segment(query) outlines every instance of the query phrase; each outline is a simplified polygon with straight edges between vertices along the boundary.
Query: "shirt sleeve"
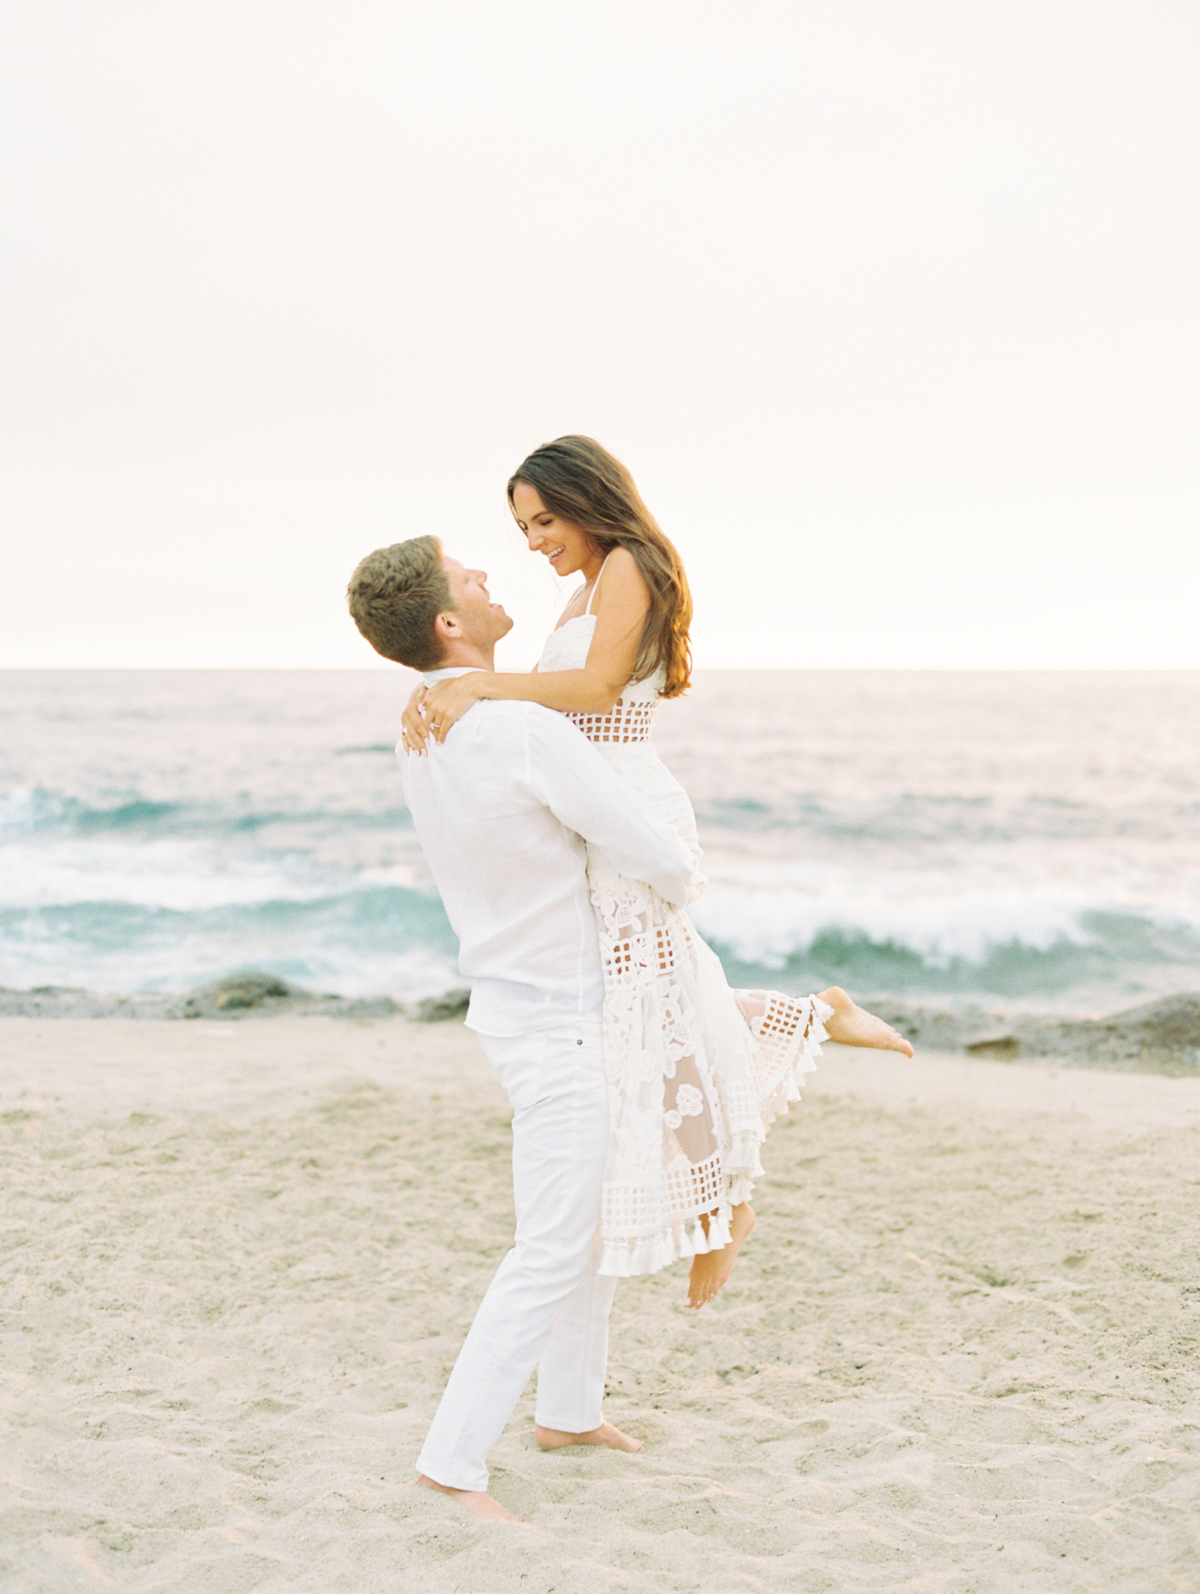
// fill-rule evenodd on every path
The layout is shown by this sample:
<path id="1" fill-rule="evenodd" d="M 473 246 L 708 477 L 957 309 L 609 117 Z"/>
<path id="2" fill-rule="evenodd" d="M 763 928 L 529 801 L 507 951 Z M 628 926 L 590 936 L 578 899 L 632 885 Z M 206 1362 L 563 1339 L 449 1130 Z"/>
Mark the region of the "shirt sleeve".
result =
<path id="1" fill-rule="evenodd" d="M 656 893 L 672 904 L 686 905 L 698 898 L 706 881 L 699 871 L 699 860 L 671 826 L 656 816 L 645 798 L 620 777 L 584 736 L 562 715 L 547 711 L 529 717 L 527 724 L 527 777 L 530 790 L 562 823 L 601 850 L 622 875 L 647 883 Z"/>

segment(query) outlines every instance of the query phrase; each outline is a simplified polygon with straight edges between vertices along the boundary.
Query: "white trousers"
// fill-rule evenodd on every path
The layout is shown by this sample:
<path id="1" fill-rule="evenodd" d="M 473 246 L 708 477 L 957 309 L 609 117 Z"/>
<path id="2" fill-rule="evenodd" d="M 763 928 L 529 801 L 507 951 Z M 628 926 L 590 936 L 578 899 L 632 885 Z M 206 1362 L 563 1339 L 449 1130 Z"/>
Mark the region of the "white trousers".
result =
<path id="1" fill-rule="evenodd" d="M 598 1017 L 573 1027 L 514 1037 L 480 1036 L 486 1055 L 513 1108 L 513 1178 L 516 1225 L 515 1244 L 503 1260 L 481 1304 L 449 1380 L 417 1463 L 420 1473 L 447 1487 L 485 1491 L 488 1483 L 487 1454 L 500 1435 L 535 1366 L 538 1371 L 536 1421 L 544 1426 L 576 1434 L 599 1427 L 607 1358 L 607 1329 L 616 1280 L 597 1274 L 601 1253 L 598 1230 L 609 1120 Z"/>

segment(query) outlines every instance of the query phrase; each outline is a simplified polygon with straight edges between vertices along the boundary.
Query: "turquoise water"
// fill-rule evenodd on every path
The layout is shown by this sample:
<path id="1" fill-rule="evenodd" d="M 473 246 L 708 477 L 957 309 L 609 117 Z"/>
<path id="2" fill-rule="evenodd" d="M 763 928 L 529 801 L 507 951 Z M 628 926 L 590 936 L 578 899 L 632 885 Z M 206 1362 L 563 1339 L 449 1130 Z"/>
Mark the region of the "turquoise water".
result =
<path id="1" fill-rule="evenodd" d="M 1190 674 L 728 673 L 702 675 L 690 697 L 660 710 L 658 748 L 695 800 L 711 885 L 694 916 L 737 980 L 799 990 L 837 981 L 864 995 L 1087 1013 L 1200 984 L 1200 676 Z M 414 998 L 457 984 L 453 941 L 406 816 L 392 747 L 409 679 L 400 672 L 7 672 L 0 675 L 0 984 L 20 989 L 53 983 L 113 992 L 183 990 L 239 969 L 260 968 L 320 990 Z"/>

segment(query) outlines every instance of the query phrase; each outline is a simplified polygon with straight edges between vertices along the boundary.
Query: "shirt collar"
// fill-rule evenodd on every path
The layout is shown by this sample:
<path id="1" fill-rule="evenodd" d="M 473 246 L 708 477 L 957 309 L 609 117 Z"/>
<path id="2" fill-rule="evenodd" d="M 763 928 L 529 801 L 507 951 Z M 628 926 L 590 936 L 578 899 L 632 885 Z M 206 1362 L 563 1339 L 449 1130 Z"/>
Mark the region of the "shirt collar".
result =
<path id="1" fill-rule="evenodd" d="M 423 672 L 423 678 L 426 686 L 432 686 L 444 680 L 458 677 L 477 670 L 479 666 L 470 666 L 468 667 L 446 667 L 430 671 Z"/>

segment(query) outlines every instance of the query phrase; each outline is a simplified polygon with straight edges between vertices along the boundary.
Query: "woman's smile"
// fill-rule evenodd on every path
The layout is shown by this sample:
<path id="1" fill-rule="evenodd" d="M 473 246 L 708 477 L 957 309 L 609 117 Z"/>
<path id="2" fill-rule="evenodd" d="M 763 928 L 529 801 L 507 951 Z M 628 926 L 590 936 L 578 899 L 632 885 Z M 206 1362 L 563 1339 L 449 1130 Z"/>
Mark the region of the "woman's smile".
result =
<path id="1" fill-rule="evenodd" d="M 531 551 L 543 555 L 560 578 L 581 572 L 587 581 L 594 580 L 603 561 L 603 553 L 584 528 L 561 517 L 547 508 L 536 490 L 526 483 L 519 482 L 512 495 L 513 513 Z"/>

